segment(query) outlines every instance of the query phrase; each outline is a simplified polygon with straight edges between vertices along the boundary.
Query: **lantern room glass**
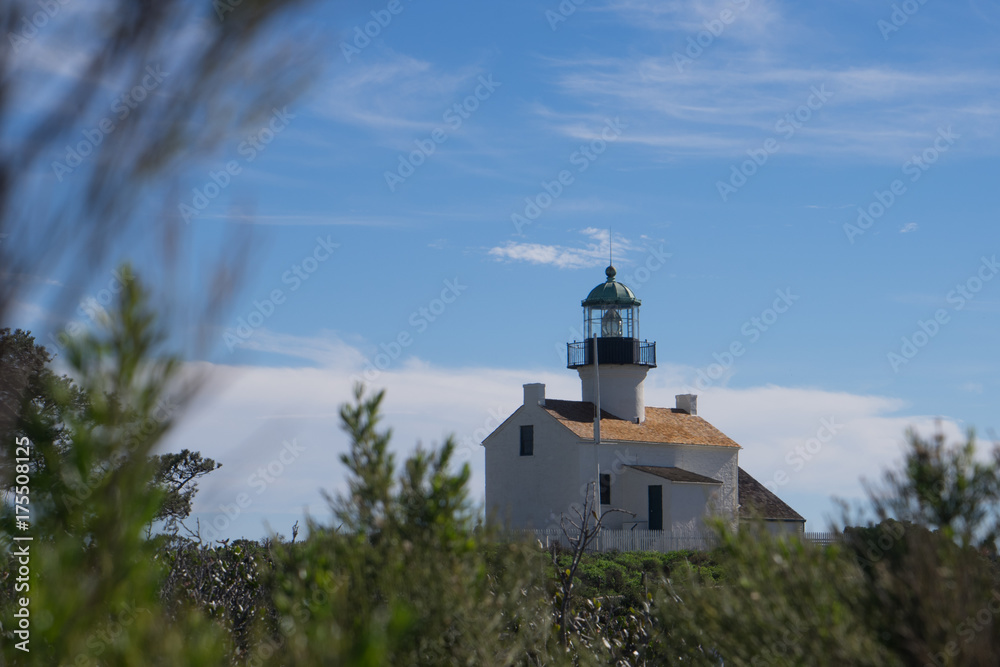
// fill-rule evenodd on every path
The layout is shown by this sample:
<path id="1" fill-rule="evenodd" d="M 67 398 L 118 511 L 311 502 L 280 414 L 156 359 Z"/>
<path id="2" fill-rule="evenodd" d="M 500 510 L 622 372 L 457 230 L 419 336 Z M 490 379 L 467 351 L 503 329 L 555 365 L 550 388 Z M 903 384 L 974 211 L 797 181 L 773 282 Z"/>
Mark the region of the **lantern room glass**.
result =
<path id="1" fill-rule="evenodd" d="M 584 311 L 584 327 L 586 338 L 598 337 L 607 338 L 616 338 L 620 337 L 638 339 L 639 335 L 638 324 L 638 306 L 585 306 Z"/>

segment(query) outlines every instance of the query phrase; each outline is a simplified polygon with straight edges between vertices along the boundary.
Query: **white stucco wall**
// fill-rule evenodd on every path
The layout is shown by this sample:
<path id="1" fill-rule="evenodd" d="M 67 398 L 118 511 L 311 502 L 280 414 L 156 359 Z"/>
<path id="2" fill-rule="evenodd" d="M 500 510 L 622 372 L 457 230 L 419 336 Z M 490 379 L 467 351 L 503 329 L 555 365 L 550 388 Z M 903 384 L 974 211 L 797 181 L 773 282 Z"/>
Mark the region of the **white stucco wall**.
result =
<path id="1" fill-rule="evenodd" d="M 730 447 L 620 442 L 604 442 L 597 450 L 596 456 L 602 473 L 612 473 L 612 505 L 615 505 L 616 489 L 621 493 L 626 487 L 642 486 L 640 499 L 626 509 L 636 511 L 633 507 L 640 507 L 645 517 L 647 503 L 646 488 L 651 482 L 639 481 L 634 475 L 643 473 L 628 469 L 627 465 L 642 465 L 676 467 L 721 481 L 723 485 L 710 485 L 713 499 L 711 510 L 715 513 L 734 518 L 737 513 L 738 449 Z M 608 519 L 606 526 L 617 527 L 633 519 L 617 515 Z M 664 483 L 664 502 L 667 503 L 667 480 L 653 476 Z M 678 502 L 687 503 L 686 499 Z M 666 513 L 664 519 L 666 530 Z"/>
<path id="2" fill-rule="evenodd" d="M 522 406 L 484 442 L 486 461 L 486 512 L 489 519 L 511 528 L 544 528 L 558 525 L 558 519 L 553 520 L 551 515 L 569 511 L 569 506 L 578 493 L 579 465 L 579 439 L 538 406 Z M 520 429 L 521 425 L 532 425 L 534 429 L 533 456 L 520 456 Z"/>
<path id="3" fill-rule="evenodd" d="M 613 522 L 610 515 L 604 524 L 610 528 L 619 528 L 631 522 L 640 522 L 642 529 L 648 528 L 649 512 L 648 487 L 655 485 L 662 486 L 663 530 L 678 536 L 705 533 L 704 519 L 711 513 L 713 504 L 712 500 L 719 492 L 721 485 L 673 482 L 655 475 L 627 468 L 620 477 L 617 492 L 613 483 L 611 506 L 631 512 L 635 515 L 615 514 Z"/>

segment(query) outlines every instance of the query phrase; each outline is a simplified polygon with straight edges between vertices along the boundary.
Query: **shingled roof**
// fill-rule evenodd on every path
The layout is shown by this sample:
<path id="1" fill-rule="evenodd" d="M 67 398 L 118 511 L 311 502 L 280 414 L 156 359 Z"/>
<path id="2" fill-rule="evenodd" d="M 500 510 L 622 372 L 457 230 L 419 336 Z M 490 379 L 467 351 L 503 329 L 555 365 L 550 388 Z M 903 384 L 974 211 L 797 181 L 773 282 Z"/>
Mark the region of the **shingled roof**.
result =
<path id="1" fill-rule="evenodd" d="M 741 519 L 755 519 L 797 521 L 805 521 L 805 519 L 778 497 L 744 470 L 739 467 L 738 472 L 738 495 L 740 504 L 739 515 Z"/>
<path id="2" fill-rule="evenodd" d="M 601 410 L 601 437 L 609 440 L 632 442 L 707 445 L 740 448 L 739 445 L 702 418 L 677 409 L 645 407 L 645 422 L 639 424 L 619 418 Z M 580 438 L 593 439 L 594 404 L 590 402 L 546 399 L 542 408 Z"/>
<path id="3" fill-rule="evenodd" d="M 702 475 L 676 467 L 653 466 L 637 465 L 628 465 L 627 467 L 663 478 L 672 482 L 713 484 L 722 485 L 721 481 Z"/>

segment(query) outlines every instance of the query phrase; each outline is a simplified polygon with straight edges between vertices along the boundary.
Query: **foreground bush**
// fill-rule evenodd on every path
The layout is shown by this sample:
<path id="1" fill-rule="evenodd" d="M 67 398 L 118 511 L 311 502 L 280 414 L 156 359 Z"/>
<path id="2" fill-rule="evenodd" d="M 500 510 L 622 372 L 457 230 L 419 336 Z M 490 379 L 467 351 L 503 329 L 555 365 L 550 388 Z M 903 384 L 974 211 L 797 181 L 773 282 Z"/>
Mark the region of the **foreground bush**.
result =
<path id="1" fill-rule="evenodd" d="M 340 414 L 352 446 L 342 459 L 348 471 L 348 492 L 331 500 L 330 524 L 309 519 L 306 540 L 202 544 L 147 532 L 170 500 L 151 455 L 173 418 L 164 405 L 183 406 L 192 393 L 180 380 L 178 361 L 159 352 L 160 335 L 140 283 L 132 280 L 103 332 L 79 340 L 67 356 L 77 384 L 51 378 L 45 399 L 26 405 L 15 430 L 32 442 L 30 528 L 22 531 L 9 503 L 0 508 L 0 627 L 2 664 L 23 665 L 500 665 L 993 665 L 1000 654 L 1000 578 L 994 546 L 999 527 L 1000 477 L 996 467 L 976 458 L 974 439 L 956 447 L 912 436 L 902 471 L 888 473 L 884 487 L 873 493 L 869 521 L 846 531 L 843 543 L 828 548 L 719 526 L 721 547 L 709 554 L 584 554 L 571 576 L 568 554 L 546 553 L 539 545 L 498 543 L 468 500 L 469 468 L 453 469 L 451 440 L 432 452 L 419 449 L 397 467 L 379 417 L 383 394 L 366 395 L 362 386 Z M 30 654 L 17 649 L 20 597 L 30 597 Z M 11 537 L 30 535 L 30 577 L 18 582 L 19 547 Z"/>
<path id="2" fill-rule="evenodd" d="M 474 664 L 514 664 L 544 653 L 550 641 L 549 617 L 539 584 L 539 555 L 520 545 L 495 546 L 487 555 L 487 533 L 476 524 L 476 515 L 467 499 L 468 466 L 450 472 L 453 443 L 449 440 L 435 453 L 419 451 L 406 461 L 398 479 L 392 455 L 387 450 L 390 433 L 377 430 L 382 393 L 365 399 L 359 386 L 356 405 L 343 407 L 342 418 L 352 440 L 351 453 L 342 457 L 350 472 L 348 495 L 333 502 L 337 529 L 310 522 L 310 538 L 301 544 L 283 545 L 276 551 L 273 589 L 278 618 L 278 630 L 269 640 L 279 648 L 271 662 L 276 665 L 348 664 L 359 665 Z"/>

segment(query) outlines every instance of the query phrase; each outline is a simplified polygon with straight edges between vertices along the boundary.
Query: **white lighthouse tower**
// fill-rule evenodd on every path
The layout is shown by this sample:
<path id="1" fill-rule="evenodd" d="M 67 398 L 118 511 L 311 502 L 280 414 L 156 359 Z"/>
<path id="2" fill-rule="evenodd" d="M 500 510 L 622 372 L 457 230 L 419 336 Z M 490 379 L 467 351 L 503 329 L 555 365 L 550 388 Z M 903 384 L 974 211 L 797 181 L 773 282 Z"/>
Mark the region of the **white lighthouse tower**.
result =
<path id="1" fill-rule="evenodd" d="M 644 341 L 639 339 L 639 310 L 642 303 L 627 286 L 617 281 L 615 267 L 609 266 L 606 271 L 607 280 L 594 288 L 582 302 L 585 340 L 567 343 L 567 367 L 578 371 L 581 380 L 583 401 L 599 405 L 600 409 L 626 421 L 642 424 L 645 419 L 644 382 L 648 370 L 656 366 L 655 342 Z"/>

